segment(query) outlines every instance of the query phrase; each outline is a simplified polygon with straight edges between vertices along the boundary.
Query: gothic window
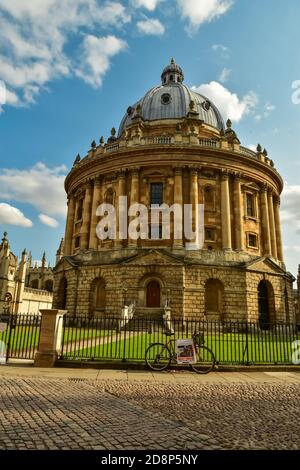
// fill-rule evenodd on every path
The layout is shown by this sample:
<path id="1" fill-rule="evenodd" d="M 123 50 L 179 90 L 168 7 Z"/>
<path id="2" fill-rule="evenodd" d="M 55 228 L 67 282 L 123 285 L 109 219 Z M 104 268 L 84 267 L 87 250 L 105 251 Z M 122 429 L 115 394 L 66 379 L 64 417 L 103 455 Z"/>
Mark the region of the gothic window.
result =
<path id="1" fill-rule="evenodd" d="M 53 290 L 53 281 L 51 280 L 47 280 L 45 283 L 45 290 L 49 291 L 47 292 L 52 292 Z"/>
<path id="2" fill-rule="evenodd" d="M 35 280 L 32 280 L 31 284 L 31 288 L 36 289 L 38 289 L 39 285 L 39 283 L 38 279 L 33 279 Z"/>

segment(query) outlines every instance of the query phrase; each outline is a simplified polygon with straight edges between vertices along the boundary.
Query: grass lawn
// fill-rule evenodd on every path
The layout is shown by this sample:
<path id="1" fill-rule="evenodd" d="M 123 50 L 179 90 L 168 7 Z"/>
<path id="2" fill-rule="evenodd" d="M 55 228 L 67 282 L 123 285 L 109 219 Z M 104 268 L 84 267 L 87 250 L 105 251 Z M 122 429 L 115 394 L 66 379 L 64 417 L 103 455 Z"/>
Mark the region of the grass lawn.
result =
<path id="1" fill-rule="evenodd" d="M 24 358 L 32 349 L 32 354 L 36 348 L 37 349 L 39 342 L 40 326 L 31 326 L 19 325 L 11 329 L 11 335 L 10 332 L 10 325 L 5 332 L 0 332 L 0 340 L 7 344 L 10 336 L 10 355 L 12 356 L 17 355 Z M 70 328 L 65 328 L 64 333 L 64 344 L 72 342 L 82 341 L 107 335 L 110 331 L 100 331 L 96 329 Z M 19 353 L 24 352 L 24 355 Z"/>
<path id="2" fill-rule="evenodd" d="M 248 336 L 248 342 L 245 333 L 238 334 L 226 333 L 224 334 L 207 336 L 205 340 L 205 345 L 209 347 L 214 352 L 217 362 L 221 363 L 238 364 L 245 363 L 262 364 L 266 363 L 279 364 L 287 364 L 292 363 L 292 341 L 300 339 L 300 335 L 291 338 L 284 338 L 280 339 L 271 333 L 265 334 Z M 112 332 L 114 341 L 101 340 L 96 342 L 94 346 L 80 349 L 64 354 L 64 358 L 85 359 L 116 359 L 137 360 L 144 361 L 145 353 L 146 349 L 150 343 L 159 342 L 165 343 L 166 337 L 163 333 L 131 332 L 126 331 L 126 339 L 124 332 L 118 333 Z M 181 335 L 171 337 L 175 339 L 185 337 Z"/>

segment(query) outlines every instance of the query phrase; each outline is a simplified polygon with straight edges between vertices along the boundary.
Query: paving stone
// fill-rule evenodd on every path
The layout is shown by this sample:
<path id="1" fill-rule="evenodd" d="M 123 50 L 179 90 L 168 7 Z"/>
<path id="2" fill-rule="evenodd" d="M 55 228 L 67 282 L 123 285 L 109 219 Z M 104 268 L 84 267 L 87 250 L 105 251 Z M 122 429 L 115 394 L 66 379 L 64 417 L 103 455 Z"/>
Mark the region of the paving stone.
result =
<path id="1" fill-rule="evenodd" d="M 0 406 L 2 417 L 0 424 L 0 449 L 181 449 L 300 449 L 300 387 L 298 383 L 285 383 L 281 381 L 269 383 L 254 380 L 243 383 L 205 382 L 168 382 L 122 381 L 105 378 L 101 380 L 70 381 L 66 378 L 54 377 L 24 377 L 0 376 Z"/>

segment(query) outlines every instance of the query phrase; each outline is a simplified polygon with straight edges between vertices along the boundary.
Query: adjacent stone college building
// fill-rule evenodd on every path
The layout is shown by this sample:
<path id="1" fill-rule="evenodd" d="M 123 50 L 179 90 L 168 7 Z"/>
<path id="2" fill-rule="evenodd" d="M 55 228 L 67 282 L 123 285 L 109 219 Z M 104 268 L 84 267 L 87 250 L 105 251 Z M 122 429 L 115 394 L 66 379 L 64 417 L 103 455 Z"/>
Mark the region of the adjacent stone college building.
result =
<path id="1" fill-rule="evenodd" d="M 118 132 L 113 129 L 106 144 L 102 137 L 98 146 L 95 141 L 85 158 L 77 157 L 64 185 L 69 199 L 64 244 L 64 255 L 55 268 L 54 285 L 54 307 L 67 309 L 69 315 L 87 314 L 91 316 L 120 315 L 123 304 L 135 302 L 135 316 L 160 315 L 166 302 L 170 305 L 172 317 L 230 320 L 295 321 L 295 315 L 292 284 L 294 278 L 285 268 L 283 256 L 280 219 L 280 196 L 284 184 L 267 152 L 258 145 L 256 153 L 242 146 L 229 120 L 225 124 L 215 104 L 186 86 L 182 70 L 173 59 L 161 74 L 161 84 L 153 88 L 134 104 L 128 107 Z M 118 196 L 128 196 L 128 205 L 139 202 L 149 207 L 153 204 L 204 204 L 205 240 L 202 250 L 187 250 L 184 233 L 180 239 L 174 239 L 171 225 L 171 239 L 162 239 L 159 225 L 155 237 L 147 240 L 98 240 L 96 227 L 100 219 L 95 212 L 101 202 L 113 203 L 118 211 Z"/>
<path id="2" fill-rule="evenodd" d="M 41 266 L 33 265 L 31 253 L 28 257 L 25 249 L 23 252 L 19 261 L 17 257 L 11 250 L 8 235 L 5 231 L 0 246 L 0 314 L 5 313 L 17 314 L 36 313 L 41 309 L 47 309 L 52 307 L 53 289 L 53 269 L 50 265 L 46 266 L 46 256 L 44 252 L 41 263 Z"/>

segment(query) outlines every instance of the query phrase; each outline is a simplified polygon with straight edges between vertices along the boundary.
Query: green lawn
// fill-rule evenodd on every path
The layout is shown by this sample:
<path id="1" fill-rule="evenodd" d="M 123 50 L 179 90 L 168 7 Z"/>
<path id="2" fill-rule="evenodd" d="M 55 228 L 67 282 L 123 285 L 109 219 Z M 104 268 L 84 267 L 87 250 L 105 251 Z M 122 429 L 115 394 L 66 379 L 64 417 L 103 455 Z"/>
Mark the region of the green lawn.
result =
<path id="1" fill-rule="evenodd" d="M 25 356 L 30 350 L 37 349 L 39 342 L 40 326 L 30 326 L 20 325 L 12 328 L 10 333 L 10 325 L 5 332 L 0 332 L 0 340 L 7 344 L 10 336 L 10 351 L 11 355 L 19 353 L 23 351 Z M 65 328 L 64 333 L 64 344 L 73 342 L 84 341 L 89 339 L 107 335 L 110 331 L 101 331 L 92 328 L 88 329 L 78 328 Z"/>
<path id="2" fill-rule="evenodd" d="M 224 334 L 208 336 L 204 343 L 214 352 L 217 362 L 221 363 L 236 364 L 246 363 L 261 364 L 268 363 L 277 364 L 287 364 L 291 363 L 293 350 L 292 349 L 292 341 L 300 339 L 300 335 L 291 338 L 282 338 L 281 340 L 270 333 L 265 333 L 262 335 L 254 335 L 248 336 L 248 342 L 245 334 L 238 334 L 226 333 Z M 151 333 L 143 332 L 139 333 L 131 332 L 126 332 L 126 339 L 124 338 L 125 333 L 123 332 L 114 337 L 115 341 L 110 341 L 105 344 L 105 340 L 98 341 L 94 346 L 80 349 L 64 354 L 64 358 L 85 359 L 110 359 L 144 361 L 145 353 L 147 347 L 150 343 L 157 342 L 165 342 L 167 337 L 162 333 Z M 176 335 L 174 339 L 185 337 L 181 335 Z"/>
<path id="3" fill-rule="evenodd" d="M 70 359 L 95 359 L 144 361 L 145 352 L 148 345 L 154 342 L 166 342 L 166 337 L 163 333 L 158 331 L 154 333 L 146 332 L 123 331 L 118 333 L 115 329 L 101 330 L 94 328 L 79 328 L 69 327 L 64 329 L 64 340 L 63 357 Z M 214 352 L 217 362 L 221 363 L 236 364 L 249 363 L 258 364 L 269 363 L 287 364 L 291 363 L 293 350 L 292 341 L 300 338 L 300 334 L 291 337 L 277 336 L 268 331 L 257 334 L 248 335 L 248 341 L 245 333 L 225 333 L 206 335 L 205 344 Z M 11 330 L 10 351 L 10 357 L 34 357 L 34 353 L 38 346 L 40 326 L 20 326 Z M 8 342 L 9 329 L 5 332 L 0 333 L 0 341 Z M 172 337 L 173 339 L 188 337 L 190 333 L 182 333 Z M 75 350 L 75 343 L 78 344 Z"/>

